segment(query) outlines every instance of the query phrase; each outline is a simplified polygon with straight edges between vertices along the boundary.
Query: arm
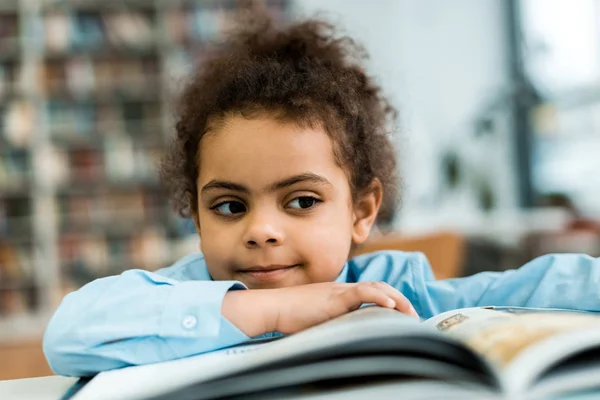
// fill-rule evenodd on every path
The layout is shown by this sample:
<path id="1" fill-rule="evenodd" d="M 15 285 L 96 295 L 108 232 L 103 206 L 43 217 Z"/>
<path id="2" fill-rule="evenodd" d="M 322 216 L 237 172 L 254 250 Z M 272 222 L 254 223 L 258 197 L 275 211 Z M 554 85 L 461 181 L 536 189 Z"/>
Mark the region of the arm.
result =
<path id="1" fill-rule="evenodd" d="M 569 254 L 546 255 L 537 258 L 518 269 L 499 273 L 493 272 L 485 272 L 464 278 L 435 281 L 425 258 L 420 256 L 420 262 L 412 266 L 411 270 L 417 302 L 424 318 L 447 310 L 466 307 L 488 306 L 492 305 L 545 308 L 557 308 L 590 311 L 600 311 L 600 259 L 585 255 Z"/>
<path id="2" fill-rule="evenodd" d="M 251 336 L 257 336 L 269 332 L 293 333 L 325 321 L 357 308 L 364 303 L 373 303 L 409 314 L 415 315 L 410 302 L 390 286 L 379 282 L 365 282 L 358 284 L 336 283 L 322 283 L 279 289 L 251 290 L 230 290 L 245 288 L 240 282 L 232 281 L 187 280 L 192 278 L 179 273 L 182 281 L 141 270 L 129 270 L 120 275 L 97 280 L 66 296 L 50 322 L 44 337 L 44 351 L 51 367 L 57 374 L 76 376 L 88 376 L 105 370 L 169 360 L 210 351 L 246 341 Z"/>
<path id="3" fill-rule="evenodd" d="M 120 275 L 96 280 L 66 296 L 47 327 L 43 345 L 45 354 L 52 369 L 57 374 L 75 376 L 89 376 L 101 371 L 128 366 L 164 361 L 209 351 L 246 341 L 249 337 L 221 315 L 222 300 L 230 289 L 243 289 L 244 285 L 233 281 L 179 281 L 146 271 L 130 270 Z"/>

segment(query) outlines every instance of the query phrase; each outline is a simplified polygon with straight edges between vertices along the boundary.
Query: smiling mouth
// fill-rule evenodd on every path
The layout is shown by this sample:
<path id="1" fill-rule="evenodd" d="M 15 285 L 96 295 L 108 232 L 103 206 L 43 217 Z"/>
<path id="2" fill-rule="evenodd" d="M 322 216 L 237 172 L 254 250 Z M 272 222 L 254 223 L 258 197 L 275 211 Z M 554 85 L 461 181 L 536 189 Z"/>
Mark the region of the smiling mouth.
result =
<path id="1" fill-rule="evenodd" d="M 237 271 L 249 277 L 260 280 L 268 280 L 278 278 L 283 275 L 301 265 L 299 264 L 292 265 L 278 265 L 260 266 L 256 266 L 244 269 Z"/>

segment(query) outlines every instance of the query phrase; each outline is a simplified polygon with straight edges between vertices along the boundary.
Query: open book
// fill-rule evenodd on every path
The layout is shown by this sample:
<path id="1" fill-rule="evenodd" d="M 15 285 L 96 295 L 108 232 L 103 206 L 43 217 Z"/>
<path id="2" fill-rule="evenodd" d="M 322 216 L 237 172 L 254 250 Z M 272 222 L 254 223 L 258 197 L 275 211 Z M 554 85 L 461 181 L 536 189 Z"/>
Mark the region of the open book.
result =
<path id="1" fill-rule="evenodd" d="M 73 396 L 75 400 L 110 399 L 206 399 L 243 397 L 260 399 L 277 398 L 385 398 L 385 393 L 392 394 L 394 398 L 546 398 L 550 396 L 595 390 L 600 397 L 600 314 L 509 308 L 473 308 L 450 311 L 420 322 L 392 310 L 376 307 L 366 307 L 299 333 L 265 343 L 252 343 L 184 359 L 100 373 Z"/>

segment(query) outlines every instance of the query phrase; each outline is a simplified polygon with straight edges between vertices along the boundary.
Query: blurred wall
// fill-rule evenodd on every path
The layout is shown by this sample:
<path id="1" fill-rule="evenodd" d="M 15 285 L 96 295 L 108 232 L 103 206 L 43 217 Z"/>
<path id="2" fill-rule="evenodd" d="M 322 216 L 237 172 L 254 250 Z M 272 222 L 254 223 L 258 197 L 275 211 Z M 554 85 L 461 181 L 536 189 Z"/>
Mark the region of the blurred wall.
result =
<path id="1" fill-rule="evenodd" d="M 510 114 L 502 105 L 490 113 L 493 124 L 493 134 L 476 136 L 475 122 L 482 111 L 501 101 L 509 91 L 508 30 L 506 23 L 506 3 L 472 0 L 457 0 L 450 2 L 439 0 L 379 0 L 375 1 L 353 0 L 296 0 L 295 7 L 299 15 L 309 16 L 318 13 L 339 24 L 365 46 L 371 57 L 367 65 L 371 74 L 375 75 L 400 112 L 400 134 L 398 140 L 404 186 L 404 201 L 396 226 L 406 231 L 426 231 L 444 227 L 465 229 L 465 225 L 480 226 L 478 218 L 482 213 L 475 187 L 477 182 L 483 181 L 491 184 L 497 210 L 511 210 L 516 207 L 517 199 Z M 454 189 L 448 189 L 440 163 L 447 149 L 455 149 L 462 164 L 462 180 Z"/>

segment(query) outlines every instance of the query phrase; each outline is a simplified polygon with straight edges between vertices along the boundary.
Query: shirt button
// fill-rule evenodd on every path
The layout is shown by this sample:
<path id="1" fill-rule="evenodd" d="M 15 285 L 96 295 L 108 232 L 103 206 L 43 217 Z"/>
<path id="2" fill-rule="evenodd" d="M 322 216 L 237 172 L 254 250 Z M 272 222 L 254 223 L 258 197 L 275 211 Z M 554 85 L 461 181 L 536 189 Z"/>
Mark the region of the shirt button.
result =
<path id="1" fill-rule="evenodd" d="M 192 329 L 197 326 L 197 321 L 196 317 L 192 316 L 186 316 L 183 320 L 182 324 L 184 328 L 188 329 Z"/>

